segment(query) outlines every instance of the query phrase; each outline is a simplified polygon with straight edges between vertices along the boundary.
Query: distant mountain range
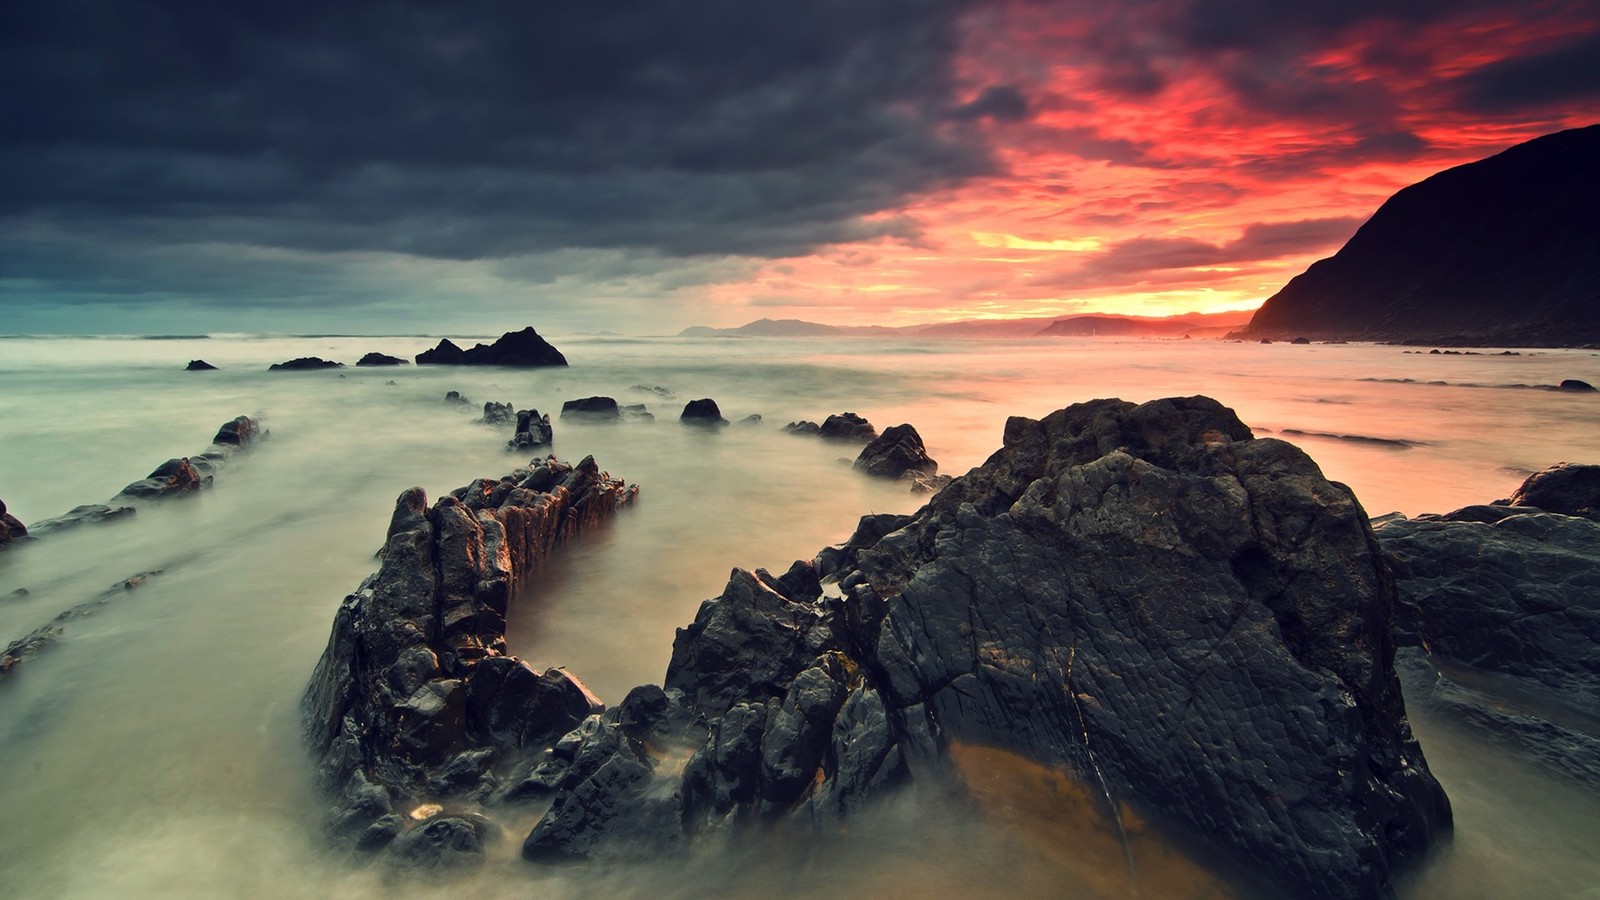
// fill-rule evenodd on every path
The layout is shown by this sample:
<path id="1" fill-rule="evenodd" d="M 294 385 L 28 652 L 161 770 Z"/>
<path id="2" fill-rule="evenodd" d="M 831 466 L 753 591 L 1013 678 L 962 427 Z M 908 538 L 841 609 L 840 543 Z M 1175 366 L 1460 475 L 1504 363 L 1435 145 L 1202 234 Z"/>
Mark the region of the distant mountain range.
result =
<path id="1" fill-rule="evenodd" d="M 1218 337 L 1247 323 L 1252 315 L 1249 311 L 1211 314 L 1191 314 L 1173 317 L 1142 317 L 1099 314 L 1057 318 L 1053 317 L 1003 320 L 973 320 L 909 326 L 837 326 L 792 319 L 776 320 L 765 318 L 737 327 L 723 328 L 692 326 L 678 333 L 684 337 L 896 337 L 947 338 L 1011 338 L 1051 336 L 1162 337 Z"/>
<path id="2" fill-rule="evenodd" d="M 1600 345 L 1600 124 L 1535 138 L 1484 160 L 1448 169 L 1394 194 L 1333 257 L 1316 262 L 1266 301 L 1239 337 L 1254 338 L 1308 337 L 1476 345 L 1573 346 Z"/>

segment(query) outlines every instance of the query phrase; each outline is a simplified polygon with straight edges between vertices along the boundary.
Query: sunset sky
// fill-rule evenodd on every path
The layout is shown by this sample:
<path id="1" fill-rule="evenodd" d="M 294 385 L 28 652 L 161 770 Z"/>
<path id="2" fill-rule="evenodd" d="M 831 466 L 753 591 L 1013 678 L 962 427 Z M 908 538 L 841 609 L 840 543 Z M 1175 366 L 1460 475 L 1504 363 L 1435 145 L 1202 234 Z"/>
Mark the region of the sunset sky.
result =
<path id="1" fill-rule="evenodd" d="M 699 0 L 583 3 L 168 3 L 125 0 L 21 0 L 0 15 L 0 332 L 491 332 L 517 328 L 665 333 L 692 324 L 734 325 L 765 316 L 861 325 L 1105 311 L 1144 314 L 1252 309 L 1313 260 L 1329 255 L 1397 188 L 1540 134 L 1600 121 L 1600 2 L 1142 0 L 1114 4 L 1047 0 Z"/>

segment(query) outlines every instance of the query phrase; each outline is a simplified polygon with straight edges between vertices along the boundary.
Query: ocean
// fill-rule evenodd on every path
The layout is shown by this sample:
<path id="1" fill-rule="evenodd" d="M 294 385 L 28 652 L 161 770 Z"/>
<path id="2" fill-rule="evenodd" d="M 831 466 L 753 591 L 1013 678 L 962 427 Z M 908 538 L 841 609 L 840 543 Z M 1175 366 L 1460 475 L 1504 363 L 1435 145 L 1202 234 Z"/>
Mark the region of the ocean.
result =
<path id="1" fill-rule="evenodd" d="M 1575 349 L 1430 355 L 1424 347 L 1067 338 L 1006 341 L 551 336 L 571 368 L 522 370 L 414 366 L 268 373 L 268 364 L 309 355 L 351 362 L 372 350 L 408 358 L 437 342 L 435 337 L 0 337 L 0 499 L 26 524 L 107 499 L 170 457 L 200 453 L 223 421 L 256 415 L 271 436 L 229 462 L 201 496 L 141 510 L 134 519 L 71 531 L 0 553 L 0 644 L 17 638 L 134 575 L 159 571 L 86 616 L 65 621 L 60 639 L 0 681 L 0 882 L 7 897 L 786 896 L 1220 897 L 1243 894 L 1240 883 L 1173 878 L 1158 847 L 1127 863 L 1027 797 L 994 789 L 972 802 L 921 787 L 884 800 L 839 835 L 754 839 L 739 849 L 668 862 L 535 868 L 516 852 L 533 820 L 509 818 L 482 867 L 422 875 L 334 851 L 319 830 L 324 806 L 300 740 L 298 703 L 340 600 L 371 572 L 398 492 L 418 484 L 432 497 L 527 461 L 503 449 L 510 430 L 476 423 L 485 400 L 553 413 L 556 455 L 574 461 L 592 454 L 603 469 L 641 485 L 640 502 L 609 527 L 568 548 L 510 615 L 510 648 L 536 666 L 564 665 L 608 702 L 663 675 L 674 634 L 738 567 L 780 569 L 848 536 L 863 513 L 912 511 L 925 499 L 851 471 L 852 449 L 783 433 L 783 423 L 851 410 L 883 427 L 913 423 L 944 473 L 960 475 L 996 450 L 1008 415 L 1037 417 L 1080 400 L 1209 394 L 1231 407 L 1258 433 L 1303 446 L 1331 478 L 1351 486 L 1369 514 L 1438 512 L 1507 496 L 1528 473 L 1561 460 L 1600 462 L 1600 396 L 1539 389 L 1572 378 L 1600 384 L 1600 353 Z M 1456 811 L 1456 835 L 1400 885 L 1404 898 L 1600 897 L 1600 798 L 1414 708 L 1411 722 Z M 647 405 L 656 421 L 590 425 L 559 421 L 561 402 L 594 394 Z M 713 397 L 729 420 L 763 419 L 712 431 L 676 422 L 686 401 Z M 469 408 L 444 403 L 450 389 L 471 399 Z M 184 372 L 199 357 L 219 371 Z"/>

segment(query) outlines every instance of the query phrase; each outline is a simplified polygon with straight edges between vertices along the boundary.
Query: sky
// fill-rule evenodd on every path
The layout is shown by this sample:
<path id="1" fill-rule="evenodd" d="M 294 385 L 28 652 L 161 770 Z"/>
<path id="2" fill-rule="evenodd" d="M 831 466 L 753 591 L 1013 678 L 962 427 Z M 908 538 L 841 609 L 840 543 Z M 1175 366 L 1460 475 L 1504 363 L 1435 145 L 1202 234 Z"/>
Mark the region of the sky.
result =
<path id="1" fill-rule="evenodd" d="M 1148 315 L 1252 309 L 1315 259 L 1331 255 L 1387 197 L 1403 186 L 1541 134 L 1600 121 L 1600 0 L 1127 0 L 695 0 L 539 2 L 153 2 L 149 0 L 16 0 L 0 10 L 0 333 L 198 333 L 232 331 L 492 334 L 530 324 L 546 332 L 672 333 L 690 324 L 735 325 L 766 316 L 858 325 L 1107 312 Z"/>

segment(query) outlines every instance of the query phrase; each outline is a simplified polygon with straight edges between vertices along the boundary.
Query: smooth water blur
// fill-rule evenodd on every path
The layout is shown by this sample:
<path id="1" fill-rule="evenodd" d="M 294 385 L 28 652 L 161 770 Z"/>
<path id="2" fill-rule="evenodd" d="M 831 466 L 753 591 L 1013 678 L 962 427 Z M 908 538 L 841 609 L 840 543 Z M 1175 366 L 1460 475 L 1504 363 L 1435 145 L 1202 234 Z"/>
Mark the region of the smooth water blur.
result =
<path id="1" fill-rule="evenodd" d="M 299 741 L 297 703 L 341 599 L 370 572 L 397 493 L 418 484 L 434 496 L 526 461 L 503 450 L 508 433 L 473 422 L 487 399 L 558 413 L 561 401 L 599 393 L 650 406 L 657 422 L 586 426 L 556 421 L 555 453 L 571 461 L 592 453 L 603 468 L 642 485 L 641 503 L 610 527 L 569 548 L 511 615 L 511 646 L 536 666 L 565 665 L 608 701 L 663 674 L 675 629 L 721 589 L 732 566 L 781 568 L 847 536 L 864 512 L 911 512 L 919 501 L 896 486 L 861 479 L 843 462 L 855 449 L 783 434 L 782 423 L 853 409 L 879 426 L 913 422 L 946 473 L 960 474 L 996 450 L 1007 415 L 1039 416 L 1071 403 L 1110 395 L 1136 401 L 1201 392 L 1219 398 L 1264 436 L 1291 430 L 1409 442 L 1410 447 L 1323 437 L 1293 437 L 1373 513 L 1438 511 L 1508 495 L 1526 473 L 1559 460 L 1592 460 L 1600 446 L 1600 399 L 1590 395 L 1464 385 L 1553 384 L 1570 377 L 1600 384 L 1600 357 L 1588 351 L 1531 351 L 1508 357 L 1405 355 L 1400 347 L 1087 340 L 984 342 L 569 337 L 556 340 L 571 369 L 363 368 L 268 374 L 267 364 L 309 354 L 351 362 L 372 350 L 409 358 L 436 339 L 220 336 L 208 339 L 0 338 L 0 498 L 26 523 L 107 499 L 169 457 L 200 452 L 221 423 L 241 413 L 260 416 L 271 437 L 221 470 L 215 488 L 189 501 L 141 510 L 134 521 L 68 532 L 0 554 L 0 641 L 8 642 L 139 571 L 164 570 L 87 617 L 66 622 L 63 638 L 0 683 L 0 881 L 7 896 L 387 896 L 393 894 L 756 896 L 926 895 L 1113 896 L 1004 803 L 980 813 L 927 789 L 885 803 L 836 841 L 777 842 L 664 866 L 534 869 L 515 857 L 529 822 L 514 823 L 483 869 L 423 880 L 328 853 L 317 831 L 321 806 Z M 1600 801 L 1420 717 L 1414 724 L 1458 811 L 1458 838 L 1407 890 L 1411 896 L 1500 897 L 1532 883 L 1546 896 L 1579 894 L 1600 881 L 1600 861 L 1573 848 L 1600 845 Z M 765 423 L 704 432 L 674 421 L 686 400 L 712 396 L 731 421 L 759 412 Z M 470 412 L 441 402 L 448 389 L 472 399 Z M 218 372 L 182 372 L 192 357 L 220 366 Z M 670 401 L 633 385 L 668 388 Z"/>

